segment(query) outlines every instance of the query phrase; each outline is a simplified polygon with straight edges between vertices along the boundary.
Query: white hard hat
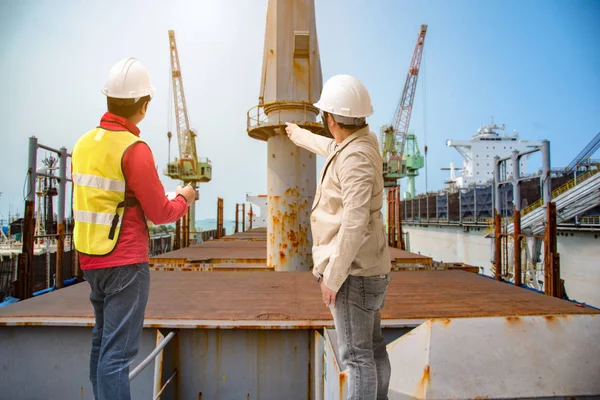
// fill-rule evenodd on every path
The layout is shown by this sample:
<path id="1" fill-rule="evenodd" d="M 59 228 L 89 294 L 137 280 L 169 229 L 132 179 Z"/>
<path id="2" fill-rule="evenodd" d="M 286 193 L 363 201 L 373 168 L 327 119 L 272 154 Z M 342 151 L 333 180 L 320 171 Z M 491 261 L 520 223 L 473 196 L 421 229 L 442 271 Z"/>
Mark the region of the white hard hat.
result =
<path id="1" fill-rule="evenodd" d="M 135 58 L 130 57 L 119 61 L 111 68 L 108 79 L 101 92 L 108 97 L 124 99 L 136 99 L 136 102 L 140 98 L 148 95 L 152 97 L 156 89 L 150 84 L 150 75 L 147 69 Z"/>
<path id="2" fill-rule="evenodd" d="M 332 77 L 325 83 L 319 101 L 314 106 L 325 112 L 346 117 L 357 118 L 361 118 L 368 117 L 374 113 L 369 93 L 359 80 L 349 75 L 337 75 Z"/>

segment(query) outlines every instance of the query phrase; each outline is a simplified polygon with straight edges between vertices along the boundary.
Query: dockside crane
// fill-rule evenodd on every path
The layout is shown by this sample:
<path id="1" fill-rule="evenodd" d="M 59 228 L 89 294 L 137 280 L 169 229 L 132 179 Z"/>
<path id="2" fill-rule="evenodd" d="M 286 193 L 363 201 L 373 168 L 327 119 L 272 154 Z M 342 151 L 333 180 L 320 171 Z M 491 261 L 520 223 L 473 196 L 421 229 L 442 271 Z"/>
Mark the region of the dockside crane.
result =
<path id="1" fill-rule="evenodd" d="M 398 186 L 398 180 L 405 177 L 409 179 L 407 191 L 404 198 L 413 198 L 415 194 L 415 179 L 418 174 L 418 170 L 424 166 L 424 159 L 419 149 L 416 136 L 408 133 L 409 126 L 423 50 L 425 37 L 428 25 L 421 25 L 402 94 L 393 118 L 393 124 L 382 126 L 381 131 L 382 155 L 384 162 L 383 171 L 385 187 L 389 188 Z"/>
<path id="2" fill-rule="evenodd" d="M 210 182 L 212 175 L 212 168 L 210 160 L 206 158 L 199 159 L 197 155 L 196 142 L 195 137 L 197 136 L 196 132 L 191 129 L 187 109 L 179 58 L 174 31 L 168 30 L 169 40 L 173 96 L 176 122 L 179 157 L 172 162 L 170 160 L 170 143 L 172 136 L 172 132 L 168 131 L 169 149 L 169 161 L 164 174 L 175 180 L 181 180 L 184 185 L 190 184 L 195 189 L 197 193 L 198 183 Z M 189 239 L 195 239 L 195 204 L 190 207 L 189 214 L 189 227 L 183 227 L 189 229 Z"/>

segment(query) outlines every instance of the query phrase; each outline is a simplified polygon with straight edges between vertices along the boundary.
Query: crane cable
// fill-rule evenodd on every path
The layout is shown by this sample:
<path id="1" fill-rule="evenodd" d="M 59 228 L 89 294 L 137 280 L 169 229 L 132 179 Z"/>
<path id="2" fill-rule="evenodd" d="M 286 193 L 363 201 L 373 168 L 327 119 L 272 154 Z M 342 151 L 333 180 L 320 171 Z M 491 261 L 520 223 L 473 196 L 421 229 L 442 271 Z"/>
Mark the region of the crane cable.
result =
<path id="1" fill-rule="evenodd" d="M 169 79 L 168 83 L 169 91 L 167 98 L 167 111 L 168 115 L 167 122 L 167 131 L 169 132 L 171 131 L 172 123 L 172 119 L 173 107 L 171 107 L 171 99 L 173 98 L 172 85 L 172 77 L 171 64 L 169 60 L 168 70 L 169 72 Z"/>
<path id="2" fill-rule="evenodd" d="M 424 143 L 425 173 L 425 193 L 429 192 L 428 191 L 428 181 L 427 148 L 427 123 L 426 100 L 426 95 L 427 91 L 426 86 L 426 55 L 423 51 L 422 58 L 422 71 L 418 71 L 422 75 L 422 79 L 423 105 L 423 123 L 424 139 Z"/>

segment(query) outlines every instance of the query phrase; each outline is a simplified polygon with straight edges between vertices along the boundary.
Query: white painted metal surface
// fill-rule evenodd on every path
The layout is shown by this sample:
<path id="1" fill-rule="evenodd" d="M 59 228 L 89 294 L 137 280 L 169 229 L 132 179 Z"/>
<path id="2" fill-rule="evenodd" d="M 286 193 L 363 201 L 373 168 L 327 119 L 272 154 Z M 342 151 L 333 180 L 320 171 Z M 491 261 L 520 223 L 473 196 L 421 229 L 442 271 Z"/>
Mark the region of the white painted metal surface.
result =
<path id="1" fill-rule="evenodd" d="M 335 330 L 329 330 L 325 329 L 325 334 L 324 357 L 325 361 L 324 372 L 324 400 L 345 400 L 347 397 L 347 382 L 348 374 L 347 370 L 343 369 L 339 360 L 337 348 L 337 334 Z"/>
<path id="2" fill-rule="evenodd" d="M 405 224 L 403 228 L 408 235 L 411 247 L 411 251 L 431 257 L 436 261 L 453 262 L 460 261 L 470 265 L 481 267 L 480 272 L 488 276 L 492 276 L 491 267 L 491 260 L 492 242 L 484 236 L 489 232 L 484 228 L 472 228 L 467 232 L 460 226 L 417 226 Z M 600 307 L 600 271 L 598 267 L 598 250 L 600 246 L 600 235 L 593 232 L 573 232 L 567 236 L 558 235 L 558 249 L 561 259 L 561 277 L 565 282 L 566 293 L 570 299 L 588 304 L 595 307 Z M 543 264 L 536 267 L 536 279 L 543 282 Z"/>
<path id="3" fill-rule="evenodd" d="M 504 125 L 493 124 L 484 126 L 479 129 L 477 135 L 475 135 L 469 140 L 447 140 L 447 146 L 455 148 L 461 155 L 464 158 L 461 176 L 455 179 L 455 185 L 460 188 L 467 187 L 472 184 L 482 184 L 493 178 L 493 157 L 498 156 L 502 158 L 510 156 L 513 150 L 517 150 L 520 152 L 529 150 L 534 147 L 541 146 L 541 142 L 521 140 L 516 132 L 513 136 L 509 136 L 504 133 Z M 527 167 L 527 160 L 524 156 L 520 162 L 521 175 L 524 175 Z M 512 170 L 512 165 L 510 161 L 507 162 L 507 170 Z"/>
<path id="4" fill-rule="evenodd" d="M 392 367 L 392 376 L 390 384 L 390 399 L 408 399 L 530 398 L 564 396 L 600 396 L 600 316 L 593 315 L 508 317 L 431 320 L 387 346 Z"/>
<path id="5" fill-rule="evenodd" d="M 311 354 L 312 368 L 312 400 L 323 400 L 324 388 L 324 382 L 325 374 L 324 370 L 325 366 L 325 354 L 324 352 L 325 340 L 323 336 L 319 331 L 315 330 L 313 333 L 313 353 Z"/>
<path id="6" fill-rule="evenodd" d="M 252 228 L 261 228 L 259 227 L 267 228 L 267 195 L 260 195 L 256 196 L 246 195 L 246 201 L 250 203 L 254 206 L 253 211 L 254 215 L 251 216 L 252 220 Z M 258 214 L 256 209 L 256 208 L 258 209 Z"/>

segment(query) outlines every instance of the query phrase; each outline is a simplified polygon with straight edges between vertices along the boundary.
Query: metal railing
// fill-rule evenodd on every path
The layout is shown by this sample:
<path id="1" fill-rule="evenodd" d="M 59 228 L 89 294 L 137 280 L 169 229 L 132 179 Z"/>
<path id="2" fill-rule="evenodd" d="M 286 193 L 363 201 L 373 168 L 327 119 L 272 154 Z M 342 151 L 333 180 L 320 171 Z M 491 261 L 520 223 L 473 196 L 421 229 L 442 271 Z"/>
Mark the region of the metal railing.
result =
<path id="1" fill-rule="evenodd" d="M 311 103 L 299 101 L 279 101 L 260 104 L 253 107 L 247 112 L 247 130 L 249 131 L 256 128 L 267 126 L 282 125 L 286 122 L 294 122 L 299 124 L 297 125 L 308 125 L 321 126 L 319 122 L 310 121 L 308 117 L 313 117 L 318 114 L 319 110 Z M 297 121 L 281 120 L 281 112 L 296 112 L 301 109 L 303 112 L 303 121 Z M 268 116 L 264 109 L 273 108 L 273 110 L 269 112 Z"/>
<path id="2" fill-rule="evenodd" d="M 553 191 L 552 190 L 551 198 L 554 198 L 578 185 L 594 175 L 600 171 L 600 169 L 596 169 L 588 171 L 574 179 L 564 184 Z M 531 204 L 524 208 L 521 212 L 521 216 L 523 216 L 542 206 L 543 204 L 543 199 L 539 199 L 539 200 Z"/>
<path id="3" fill-rule="evenodd" d="M 154 350 L 135 368 L 129 373 L 129 382 L 133 381 L 148 365 L 158 357 L 159 359 L 155 365 L 153 399 L 157 400 L 172 380 L 177 375 L 177 370 L 175 370 L 168 380 L 160 387 L 159 387 L 162 376 L 162 353 L 167 344 L 175 337 L 177 331 L 172 331 L 162 339 L 162 334 L 158 331 L 158 337 L 157 341 L 159 342 Z"/>
<path id="4" fill-rule="evenodd" d="M 579 218 L 579 223 L 583 224 L 596 225 L 600 225 L 600 216 L 584 216 Z"/>

